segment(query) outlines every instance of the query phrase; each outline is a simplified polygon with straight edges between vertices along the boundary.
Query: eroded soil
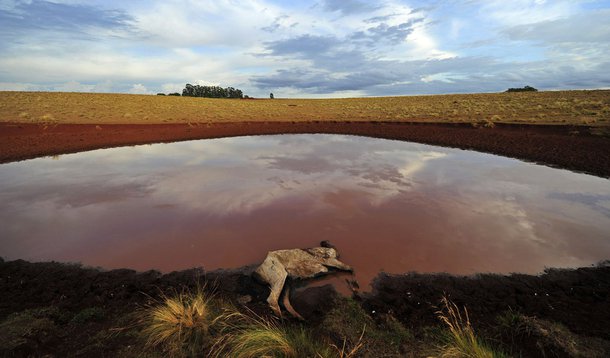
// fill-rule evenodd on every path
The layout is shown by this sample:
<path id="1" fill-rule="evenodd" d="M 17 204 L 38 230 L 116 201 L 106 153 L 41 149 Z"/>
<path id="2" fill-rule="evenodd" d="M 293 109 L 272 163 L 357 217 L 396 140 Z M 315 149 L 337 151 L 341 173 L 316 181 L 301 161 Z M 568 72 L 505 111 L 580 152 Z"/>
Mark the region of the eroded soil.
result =
<path id="1" fill-rule="evenodd" d="M 313 133 L 346 134 L 401 140 L 487 152 L 610 178 L 610 139 L 598 128 L 582 126 L 519 125 L 499 124 L 492 128 L 478 127 L 468 124 L 391 123 L 377 122 L 338 122 L 318 121 L 314 122 L 254 122 L 203 124 L 198 125 L 190 124 L 105 125 L 71 124 L 45 125 L 34 124 L 0 123 L 0 163 L 109 147 L 233 136 L 292 133 Z"/>

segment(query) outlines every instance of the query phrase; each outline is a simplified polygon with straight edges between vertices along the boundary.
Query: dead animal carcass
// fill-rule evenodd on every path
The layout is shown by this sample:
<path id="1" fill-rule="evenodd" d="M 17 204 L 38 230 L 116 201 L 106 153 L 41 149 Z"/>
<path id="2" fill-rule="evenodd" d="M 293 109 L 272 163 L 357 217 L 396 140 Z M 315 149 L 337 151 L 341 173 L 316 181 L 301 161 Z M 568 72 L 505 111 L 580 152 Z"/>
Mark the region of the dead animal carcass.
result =
<path id="1" fill-rule="evenodd" d="M 339 261 L 336 249 L 331 247 L 314 247 L 316 248 L 282 250 L 272 251 L 268 253 L 263 263 L 258 267 L 254 273 L 260 280 L 269 284 L 271 291 L 267 301 L 274 312 L 281 317 L 281 310 L 278 302 L 283 290 L 287 278 L 294 279 L 308 279 L 320 276 L 328 273 L 330 268 L 345 271 L 352 271 L 351 267 Z M 302 318 L 294 309 L 290 303 L 289 298 L 289 292 L 285 292 L 283 303 L 286 309 L 295 317 Z"/>

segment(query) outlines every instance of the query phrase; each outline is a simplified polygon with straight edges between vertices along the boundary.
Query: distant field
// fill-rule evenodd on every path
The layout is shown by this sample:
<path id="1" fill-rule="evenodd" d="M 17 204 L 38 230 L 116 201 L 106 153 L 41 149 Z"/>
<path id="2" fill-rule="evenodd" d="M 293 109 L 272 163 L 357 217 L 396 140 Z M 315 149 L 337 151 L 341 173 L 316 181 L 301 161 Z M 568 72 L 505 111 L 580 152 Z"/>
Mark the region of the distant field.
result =
<path id="1" fill-rule="evenodd" d="M 37 92 L 0 92 L 0 122 L 55 124 L 69 123 L 98 124 L 208 123 L 217 122 L 286 121 L 364 121 L 476 123 L 486 124 L 499 123 L 572 124 L 598 126 L 610 126 L 610 90 L 573 91 L 447 95 L 337 99 L 264 99 L 250 100 L 220 99 L 143 95 Z"/>

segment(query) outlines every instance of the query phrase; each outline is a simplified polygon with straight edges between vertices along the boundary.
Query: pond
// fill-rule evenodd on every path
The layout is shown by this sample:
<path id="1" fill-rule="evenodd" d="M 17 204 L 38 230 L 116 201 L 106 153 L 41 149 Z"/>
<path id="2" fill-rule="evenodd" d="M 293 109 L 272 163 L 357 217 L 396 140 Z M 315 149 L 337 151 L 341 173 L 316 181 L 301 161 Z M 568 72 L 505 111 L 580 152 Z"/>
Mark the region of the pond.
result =
<path id="1" fill-rule="evenodd" d="M 476 152 L 396 141 L 351 136 L 310 134 L 240 137 L 107 149 L 0 165 L 0 256 L 13 260 L 76 262 L 106 268 L 158 269 L 165 272 L 201 266 L 208 270 L 234 267 L 261 262 L 269 250 L 315 246 L 327 239 L 340 251 L 341 260 L 353 266 L 362 289 L 380 272 L 401 273 L 412 271 L 469 274 L 480 272 L 509 273 L 539 273 L 546 267 L 582 267 L 610 258 L 610 180 Z"/>

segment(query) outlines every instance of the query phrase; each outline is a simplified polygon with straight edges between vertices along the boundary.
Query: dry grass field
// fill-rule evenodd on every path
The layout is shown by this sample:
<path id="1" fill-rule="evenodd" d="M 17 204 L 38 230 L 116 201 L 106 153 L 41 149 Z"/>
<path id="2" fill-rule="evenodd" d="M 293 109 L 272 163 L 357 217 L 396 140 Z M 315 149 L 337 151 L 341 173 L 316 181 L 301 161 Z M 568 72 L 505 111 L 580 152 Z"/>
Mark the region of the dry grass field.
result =
<path id="1" fill-rule="evenodd" d="M 0 122 L 55 124 L 73 123 L 86 124 L 152 124 L 189 123 L 193 124 L 227 122 L 286 121 L 361 121 L 479 123 L 490 125 L 494 123 L 570 124 L 597 126 L 610 126 L 610 90 L 594 90 L 590 91 L 571 91 L 475 94 L 333 99 L 267 99 L 243 100 L 141 95 L 39 92 L 0 92 Z"/>

